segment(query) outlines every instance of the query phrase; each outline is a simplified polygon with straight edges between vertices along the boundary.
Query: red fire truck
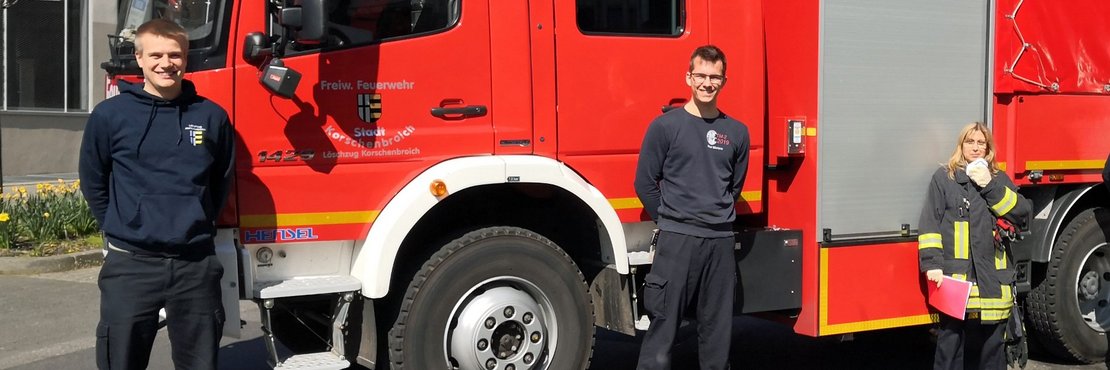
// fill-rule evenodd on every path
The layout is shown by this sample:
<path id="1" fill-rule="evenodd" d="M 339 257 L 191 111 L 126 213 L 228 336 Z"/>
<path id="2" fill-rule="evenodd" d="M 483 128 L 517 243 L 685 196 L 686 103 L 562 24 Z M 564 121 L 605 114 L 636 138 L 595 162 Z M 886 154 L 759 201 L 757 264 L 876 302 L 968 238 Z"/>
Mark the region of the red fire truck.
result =
<path id="1" fill-rule="evenodd" d="M 652 261 L 651 224 L 631 186 L 639 146 L 649 120 L 689 98 L 683 79 L 692 49 L 713 43 L 728 53 L 728 82 L 720 101 L 723 110 L 745 122 L 751 131 L 751 165 L 737 208 L 738 315 L 757 313 L 789 322 L 799 335 L 826 336 L 933 323 L 917 261 L 917 224 L 930 174 L 950 155 L 958 129 L 970 121 L 986 121 L 996 133 L 999 160 L 1035 208 L 1027 237 L 1013 248 L 1028 328 L 1040 350 L 1087 363 L 1105 359 L 1110 322 L 1110 198 L 1099 177 L 1110 141 L 1110 4 L 1099 0 L 893 1 L 626 0 L 524 1 L 476 0 L 122 0 L 112 60 L 104 65 L 114 77 L 137 78 L 129 37 L 137 25 L 156 16 L 176 20 L 190 31 L 189 76 L 200 92 L 229 110 L 239 138 L 235 192 L 220 222 L 219 248 L 228 270 L 224 279 L 226 313 L 237 316 L 240 299 L 259 304 L 270 358 L 276 368 L 342 368 L 352 365 L 417 369 L 566 369 L 586 367 L 592 354 L 594 325 L 629 334 L 646 327 L 639 290 Z"/>

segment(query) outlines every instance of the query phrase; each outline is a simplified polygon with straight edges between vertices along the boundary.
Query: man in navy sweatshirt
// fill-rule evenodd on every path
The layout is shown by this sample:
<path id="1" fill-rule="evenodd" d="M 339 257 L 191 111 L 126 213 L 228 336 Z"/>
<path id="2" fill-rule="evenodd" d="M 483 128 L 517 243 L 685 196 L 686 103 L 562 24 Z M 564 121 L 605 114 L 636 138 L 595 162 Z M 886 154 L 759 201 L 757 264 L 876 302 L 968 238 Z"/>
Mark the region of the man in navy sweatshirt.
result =
<path id="1" fill-rule="evenodd" d="M 717 108 L 717 98 L 726 81 L 726 61 L 723 52 L 713 45 L 698 47 L 691 57 L 689 69 L 685 77 L 692 94 L 689 102 L 656 118 L 648 128 L 641 147 L 634 185 L 645 210 L 657 224 L 659 231 L 652 267 L 645 279 L 644 304 L 652 322 L 643 340 L 637 369 L 670 369 L 673 343 L 686 308 L 695 303 L 698 335 L 699 361 L 702 369 L 727 369 L 731 338 L 734 291 L 736 280 L 735 261 L 733 255 L 735 240 L 732 224 L 735 218 L 735 203 L 740 194 L 748 166 L 749 132 L 744 124 L 726 115 Z"/>
<path id="2" fill-rule="evenodd" d="M 233 170 L 233 132 L 226 111 L 197 94 L 192 83 L 183 79 L 189 40 L 183 28 L 167 20 L 156 19 L 143 24 L 136 30 L 135 55 L 144 77 L 143 85 L 120 82 L 120 94 L 97 105 L 87 121 L 80 153 L 79 168 L 81 189 L 106 238 L 108 250 L 99 277 L 101 296 L 100 321 L 96 330 L 96 356 L 99 369 L 146 369 L 158 325 L 158 311 L 165 307 L 173 361 L 176 369 L 215 369 L 224 318 L 219 285 L 223 270 L 214 253 L 215 221 L 227 197 Z"/>

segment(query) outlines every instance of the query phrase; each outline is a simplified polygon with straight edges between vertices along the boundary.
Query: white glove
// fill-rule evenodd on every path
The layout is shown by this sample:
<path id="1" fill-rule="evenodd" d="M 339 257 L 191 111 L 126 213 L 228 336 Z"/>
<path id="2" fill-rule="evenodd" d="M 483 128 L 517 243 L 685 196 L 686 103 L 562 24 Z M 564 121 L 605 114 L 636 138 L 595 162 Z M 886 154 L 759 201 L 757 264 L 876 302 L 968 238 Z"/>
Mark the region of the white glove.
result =
<path id="1" fill-rule="evenodd" d="M 987 161 L 981 158 L 980 158 L 966 165 L 965 171 L 969 178 L 980 187 L 985 187 L 991 181 L 992 177 Z"/>

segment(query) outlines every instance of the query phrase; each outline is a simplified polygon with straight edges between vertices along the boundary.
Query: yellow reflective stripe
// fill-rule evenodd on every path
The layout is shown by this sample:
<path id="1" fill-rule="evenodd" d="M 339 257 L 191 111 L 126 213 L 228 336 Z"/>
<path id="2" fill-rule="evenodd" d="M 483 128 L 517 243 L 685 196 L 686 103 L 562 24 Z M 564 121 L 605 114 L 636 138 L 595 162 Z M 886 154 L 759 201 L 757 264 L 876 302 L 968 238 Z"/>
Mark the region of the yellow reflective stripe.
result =
<path id="1" fill-rule="evenodd" d="M 994 259 L 996 270 L 1003 270 L 1007 268 L 1007 257 L 1005 251 L 995 248 L 995 261 Z"/>
<path id="2" fill-rule="evenodd" d="M 330 212 L 310 213 L 289 213 L 240 215 L 240 227 L 251 228 L 281 227 L 307 225 L 365 224 L 374 222 L 380 211 L 375 210 L 371 211 Z"/>
<path id="3" fill-rule="evenodd" d="M 1009 308 L 1005 309 L 984 309 L 980 311 L 980 320 L 985 321 L 999 321 L 1004 320 L 1009 318 L 1011 314 L 1011 310 Z"/>
<path id="4" fill-rule="evenodd" d="M 919 235 L 919 249 L 934 248 L 943 249 L 942 240 L 941 234 L 937 233 L 927 233 Z"/>
<path id="5" fill-rule="evenodd" d="M 1096 170 L 1103 169 L 1105 166 L 1105 160 L 1098 159 L 1094 160 L 1069 160 L 1047 161 L 1027 161 L 1025 164 L 1025 170 L 1085 170 L 1083 169 Z"/>
<path id="6" fill-rule="evenodd" d="M 967 277 L 966 274 L 951 274 L 951 277 L 963 281 L 967 281 Z"/>
<path id="7" fill-rule="evenodd" d="M 992 210 L 994 211 L 997 216 L 1002 216 L 1006 214 L 1016 206 L 1017 200 L 1017 194 L 1007 187 L 1005 190 L 1005 194 L 1002 199 L 997 203 L 992 206 Z"/>
<path id="8" fill-rule="evenodd" d="M 1009 317 L 1009 311 L 1014 304 L 1012 291 L 1010 286 L 1006 285 L 1001 286 L 1002 298 L 986 298 L 980 297 L 979 289 L 977 285 L 972 285 L 968 300 L 967 309 L 975 309 L 984 311 L 984 320 L 998 320 L 990 317 L 999 317 L 1004 318 Z M 1008 311 L 1003 314 L 996 312 L 992 313 L 989 311 Z"/>
<path id="9" fill-rule="evenodd" d="M 978 297 L 969 297 L 967 306 L 965 307 L 968 309 L 980 309 L 981 307 L 980 298 Z"/>
<path id="10" fill-rule="evenodd" d="M 967 260 L 969 253 L 968 246 L 968 222 L 964 221 L 956 221 L 954 224 L 954 258 Z"/>

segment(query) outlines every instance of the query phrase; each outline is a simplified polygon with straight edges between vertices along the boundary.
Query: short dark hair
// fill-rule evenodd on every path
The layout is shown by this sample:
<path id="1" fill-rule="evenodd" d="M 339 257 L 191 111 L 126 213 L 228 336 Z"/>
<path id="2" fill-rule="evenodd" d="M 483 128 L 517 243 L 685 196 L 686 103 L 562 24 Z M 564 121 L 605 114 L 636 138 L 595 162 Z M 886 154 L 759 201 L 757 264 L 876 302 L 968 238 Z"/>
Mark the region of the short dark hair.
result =
<path id="1" fill-rule="evenodd" d="M 722 74 L 727 70 L 727 63 L 724 52 L 714 45 L 704 45 L 695 49 L 690 58 L 690 63 L 688 72 L 694 70 L 694 61 L 697 57 L 708 62 L 713 63 L 720 61 L 722 64 Z"/>
<path id="2" fill-rule="evenodd" d="M 187 33 L 183 27 L 173 21 L 157 18 L 146 22 L 140 25 L 135 32 L 135 39 L 136 37 L 135 48 L 136 54 L 141 53 L 141 46 L 137 39 L 144 34 L 149 34 L 166 38 L 172 39 L 178 42 L 184 51 L 188 52 L 189 42 Z"/>

